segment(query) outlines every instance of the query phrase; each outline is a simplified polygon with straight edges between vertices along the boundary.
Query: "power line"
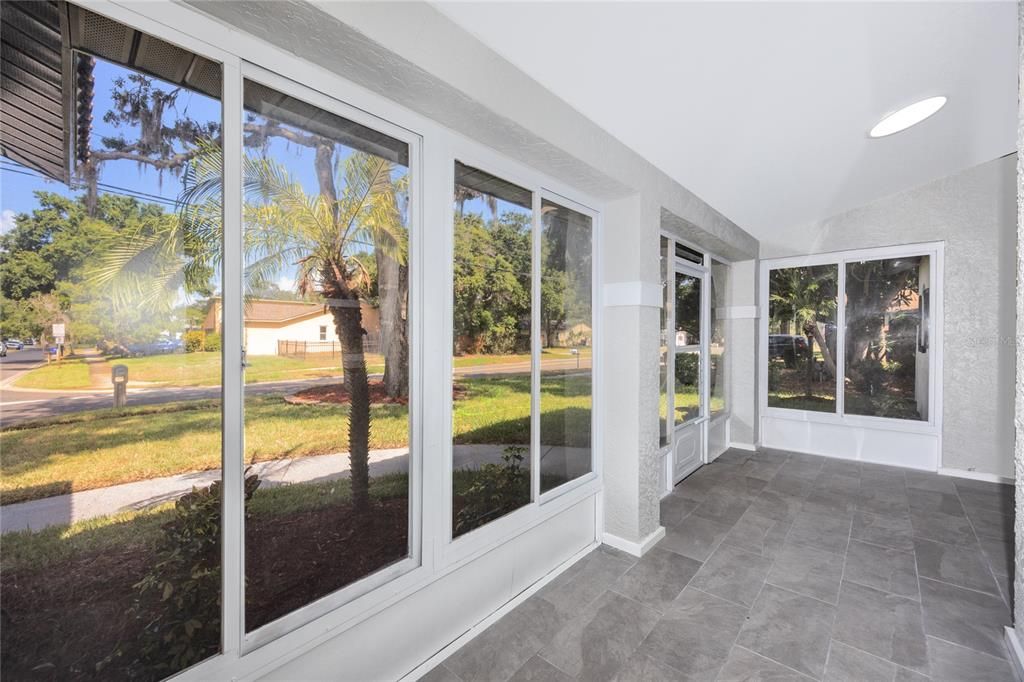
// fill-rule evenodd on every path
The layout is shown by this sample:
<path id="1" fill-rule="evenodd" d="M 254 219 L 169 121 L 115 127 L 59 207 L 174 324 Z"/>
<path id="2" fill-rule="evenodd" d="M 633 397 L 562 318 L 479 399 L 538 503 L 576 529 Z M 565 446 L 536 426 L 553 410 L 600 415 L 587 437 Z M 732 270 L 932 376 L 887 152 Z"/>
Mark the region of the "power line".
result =
<path id="1" fill-rule="evenodd" d="M 172 206 L 179 204 L 176 200 L 144 192 L 140 190 L 136 190 L 106 183 L 97 183 L 97 187 L 108 192 L 143 200 L 162 203 Z M 40 179 L 46 179 L 46 177 L 39 173 L 20 165 L 10 165 L 10 162 L 0 161 L 0 169 L 5 172 L 23 175 Z M 70 190 L 72 190 L 71 186 L 65 185 Z"/>

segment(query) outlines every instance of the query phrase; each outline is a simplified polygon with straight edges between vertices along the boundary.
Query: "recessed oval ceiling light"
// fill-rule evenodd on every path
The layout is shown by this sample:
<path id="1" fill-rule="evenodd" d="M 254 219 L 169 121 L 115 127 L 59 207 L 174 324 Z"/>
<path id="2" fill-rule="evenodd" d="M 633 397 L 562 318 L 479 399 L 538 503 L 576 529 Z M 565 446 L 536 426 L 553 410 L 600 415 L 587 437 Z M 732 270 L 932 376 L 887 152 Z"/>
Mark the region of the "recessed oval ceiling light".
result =
<path id="1" fill-rule="evenodd" d="M 928 118 L 940 110 L 945 104 L 948 99 L 944 96 L 937 96 L 922 100 L 898 110 L 886 116 L 872 128 L 869 134 L 871 138 L 878 138 L 890 135 L 906 129 Z"/>

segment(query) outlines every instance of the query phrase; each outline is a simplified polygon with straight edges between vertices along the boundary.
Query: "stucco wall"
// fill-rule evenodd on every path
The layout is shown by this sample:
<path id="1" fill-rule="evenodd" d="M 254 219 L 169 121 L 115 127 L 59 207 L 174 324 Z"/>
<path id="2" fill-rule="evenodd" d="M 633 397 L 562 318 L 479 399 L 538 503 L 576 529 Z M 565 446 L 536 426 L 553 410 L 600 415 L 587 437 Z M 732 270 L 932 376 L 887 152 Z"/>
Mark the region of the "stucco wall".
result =
<path id="1" fill-rule="evenodd" d="M 1017 596 L 1014 601 L 1014 623 L 1018 633 L 1024 622 L 1024 568 L 1024 3 L 1018 3 L 1019 53 L 1019 111 L 1017 177 L 1017 224 L 1016 339 L 1015 445 L 1016 491 L 1014 592 Z"/>
<path id="2" fill-rule="evenodd" d="M 943 414 L 942 467 L 1013 477 L 1013 454 L 1015 311 L 1014 307 L 1017 155 L 1013 154 L 872 203 L 815 224 L 794 227 L 782 240 L 761 243 L 761 256 L 765 258 L 934 241 L 945 241 L 944 303 Z M 798 235 L 803 235 L 807 248 L 798 251 L 782 244 L 799 243 Z"/>
<path id="3" fill-rule="evenodd" d="M 327 341 L 337 341 L 337 336 L 334 329 L 333 317 L 329 314 L 323 314 L 318 316 L 300 320 L 288 325 L 281 326 L 252 323 L 247 324 L 245 330 L 245 339 L 247 355 L 276 355 L 278 351 L 277 341 L 282 340 L 291 341 L 320 342 L 320 326 L 326 327 L 327 335 Z"/>

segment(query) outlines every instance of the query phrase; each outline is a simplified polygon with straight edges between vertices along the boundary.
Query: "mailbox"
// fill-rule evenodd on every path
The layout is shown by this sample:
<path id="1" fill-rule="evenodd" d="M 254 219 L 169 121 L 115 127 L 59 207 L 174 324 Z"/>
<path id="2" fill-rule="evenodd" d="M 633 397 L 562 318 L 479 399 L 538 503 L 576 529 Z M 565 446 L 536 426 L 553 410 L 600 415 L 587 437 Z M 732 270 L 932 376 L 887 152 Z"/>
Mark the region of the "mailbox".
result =
<path id="1" fill-rule="evenodd" d="M 127 400 L 128 366 L 121 364 L 113 366 L 111 370 L 111 377 L 114 393 L 114 408 L 125 407 Z"/>

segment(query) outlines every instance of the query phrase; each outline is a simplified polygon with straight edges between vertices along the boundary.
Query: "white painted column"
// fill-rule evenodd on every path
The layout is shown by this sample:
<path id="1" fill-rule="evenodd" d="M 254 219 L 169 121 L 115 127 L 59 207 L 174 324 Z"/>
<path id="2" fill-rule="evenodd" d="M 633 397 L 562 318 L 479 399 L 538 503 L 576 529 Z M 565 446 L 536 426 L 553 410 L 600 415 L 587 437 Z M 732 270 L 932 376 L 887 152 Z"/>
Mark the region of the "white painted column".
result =
<path id="1" fill-rule="evenodd" d="M 730 333 L 727 352 L 732 356 L 728 391 L 731 415 L 730 422 L 730 441 L 733 446 L 751 449 L 758 443 L 758 355 L 759 347 L 757 338 L 758 324 L 758 269 L 756 260 L 733 262 L 730 266 L 727 316 L 730 320 Z"/>
<path id="2" fill-rule="evenodd" d="M 604 522 L 603 542 L 639 556 L 664 536 L 664 528 L 660 525 L 658 429 L 658 360 L 659 312 L 661 301 L 659 274 L 659 241 L 660 207 L 634 195 L 606 205 L 603 215 L 604 265 L 602 275 L 604 299 L 604 364 L 599 373 L 606 395 L 604 411 L 599 417 L 603 436 Z"/>

